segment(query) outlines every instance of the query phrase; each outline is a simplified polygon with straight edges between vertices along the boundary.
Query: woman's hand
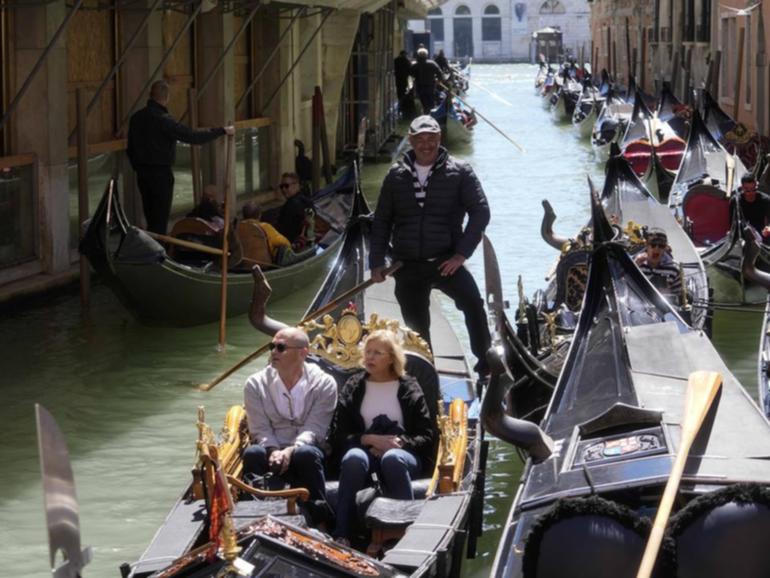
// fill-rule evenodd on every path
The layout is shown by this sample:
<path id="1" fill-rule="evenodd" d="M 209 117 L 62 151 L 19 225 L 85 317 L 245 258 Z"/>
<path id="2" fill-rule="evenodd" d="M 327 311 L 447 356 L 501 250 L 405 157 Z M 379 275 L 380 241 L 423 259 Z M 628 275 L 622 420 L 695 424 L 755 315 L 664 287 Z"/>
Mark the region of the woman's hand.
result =
<path id="1" fill-rule="evenodd" d="M 364 447 L 368 447 L 371 453 L 376 457 L 380 457 L 386 452 L 391 449 L 401 449 L 403 445 L 402 441 L 398 436 L 390 435 L 366 434 L 361 436 L 361 443 Z"/>

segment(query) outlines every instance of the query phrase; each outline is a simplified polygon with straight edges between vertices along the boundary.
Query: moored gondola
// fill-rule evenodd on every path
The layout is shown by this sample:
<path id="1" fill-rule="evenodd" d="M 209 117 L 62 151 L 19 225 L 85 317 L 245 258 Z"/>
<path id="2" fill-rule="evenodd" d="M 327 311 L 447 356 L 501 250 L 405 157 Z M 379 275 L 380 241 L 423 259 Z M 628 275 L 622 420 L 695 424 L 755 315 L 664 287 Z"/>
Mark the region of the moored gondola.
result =
<path id="1" fill-rule="evenodd" d="M 581 139 L 588 139 L 591 135 L 596 121 L 604 103 L 605 97 L 601 95 L 600 89 L 594 86 L 589 82 L 585 82 L 583 90 L 575 107 L 572 117 L 572 123 Z"/>
<path id="2" fill-rule="evenodd" d="M 358 494 L 360 536 L 368 536 L 363 552 L 336 543 L 314 523 L 311 504 L 305 504 L 306 495 L 296 488 L 273 494 L 249 487 L 241 478 L 241 453 L 248 441 L 241 405 L 232 407 L 225 420 L 225 433 L 217 441 L 201 418 L 199 422 L 199 457 L 191 482 L 138 562 L 131 566 L 130 576 L 200 577 L 235 576 L 234 567 L 254 568 L 244 575 L 257 575 L 267 568 L 276 575 L 303 577 L 362 576 L 457 576 L 467 538 L 469 555 L 473 554 L 481 526 L 485 447 L 479 423 L 475 387 L 462 347 L 435 300 L 430 308 L 433 320 L 432 351 L 421 338 L 402 324 L 391 281 L 367 286 L 366 290 L 348 299 L 347 294 L 361 279 L 367 257 L 365 240 L 342 249 L 351 262 L 339 275 L 328 276 L 312 307 L 326 307 L 324 318 L 303 324 L 311 341 L 311 362 L 319 364 L 341 384 L 359 367 L 361 339 L 371 330 L 385 327 L 400 334 L 407 352 L 407 371 L 418 379 L 432 413 L 439 422 L 434 477 L 413 481 L 415 500 L 389 500 L 372 488 Z M 228 515 L 220 524 L 215 521 L 218 508 L 212 497 L 219 491 L 214 481 L 219 470 L 223 471 L 234 499 Z M 270 334 L 282 326 L 264 317 L 264 297 L 270 290 L 260 281 L 255 287 L 255 302 L 251 317 L 253 324 Z M 327 494 L 330 505 L 335 506 L 338 482 L 327 481 Z"/>
<path id="3" fill-rule="evenodd" d="M 593 202 L 595 248 L 590 263 L 588 286 L 577 331 L 541 427 L 505 416 L 501 404 L 510 384 L 501 352 L 491 352 L 492 378 L 481 412 L 488 431 L 526 451 L 529 457 L 501 539 L 491 576 L 547 578 L 623 578 L 636 576 L 650 531 L 650 516 L 654 514 L 684 438 L 696 438 L 677 496 L 676 509 L 666 528 L 666 548 L 659 554 L 655 576 L 696 576 L 707 578 L 737 575 L 748 578 L 764 577 L 770 560 L 766 547 L 752 537 L 770 527 L 770 463 L 765 459 L 770 441 L 770 424 L 727 368 L 704 333 L 691 329 L 639 271 L 622 247 L 608 238 L 608 224 L 596 226 L 603 217 L 596 198 Z M 698 381 L 700 370 L 717 371 L 724 384 L 698 430 L 689 429 L 689 414 L 682 411 L 688 381 Z"/>
<path id="4" fill-rule="evenodd" d="M 614 86 L 611 86 L 606 95 L 603 104 L 592 129 L 591 142 L 595 157 L 597 162 L 604 163 L 609 158 L 611 145 L 621 139 L 624 134 L 633 110 L 633 102 L 621 97 Z"/>
<path id="5" fill-rule="evenodd" d="M 131 225 L 119 201 L 116 180 L 108 187 L 90 222 L 81 247 L 94 268 L 113 289 L 132 313 L 147 323 L 186 326 L 212 322 L 219 318 L 221 273 L 210 255 L 203 261 L 181 262 L 145 232 Z M 283 297 L 307 285 L 309 279 L 322 277 L 332 263 L 344 241 L 346 228 L 351 221 L 369 211 L 360 189 L 357 168 L 352 165 L 336 182 L 311 196 L 315 207 L 315 254 L 289 266 L 270 266 L 266 273 L 278 296 Z M 253 285 L 249 267 L 229 271 L 227 277 L 227 316 L 240 315 L 248 311 Z"/>

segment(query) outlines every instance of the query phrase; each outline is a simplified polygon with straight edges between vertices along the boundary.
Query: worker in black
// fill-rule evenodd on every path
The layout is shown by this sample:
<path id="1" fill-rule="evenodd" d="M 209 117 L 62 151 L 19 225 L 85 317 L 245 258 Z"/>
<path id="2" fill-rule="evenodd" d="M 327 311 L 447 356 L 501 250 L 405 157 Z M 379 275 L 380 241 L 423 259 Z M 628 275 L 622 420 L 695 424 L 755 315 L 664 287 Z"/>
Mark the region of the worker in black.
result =
<path id="1" fill-rule="evenodd" d="M 436 62 L 428 58 L 428 51 L 424 48 L 417 49 L 417 61 L 412 65 L 410 73 L 414 80 L 415 88 L 423 109 L 423 114 L 429 114 L 435 103 L 435 92 L 438 84 L 443 78 L 442 72 Z"/>
<path id="2" fill-rule="evenodd" d="M 131 115 L 128 134 L 127 154 L 137 177 L 137 183 L 141 196 L 148 231 L 165 235 L 172 204 L 174 179 L 172 168 L 175 158 L 177 140 L 190 144 L 205 144 L 225 134 L 233 135 L 236 130 L 232 126 L 217 128 L 195 130 L 175 121 L 168 111 L 169 89 L 167 82 L 159 80 L 152 84 L 149 98 L 146 107 Z"/>
<path id="3" fill-rule="evenodd" d="M 770 244 L 770 198 L 762 192 L 758 191 L 756 179 L 751 175 L 744 175 L 741 180 L 741 186 L 739 190 L 739 204 L 741 211 L 742 218 L 756 230 L 762 237 L 764 244 Z"/>
<path id="4" fill-rule="evenodd" d="M 406 51 L 402 50 L 394 60 L 394 73 L 397 97 L 400 104 L 401 104 L 408 91 L 408 81 L 412 65 L 411 61 L 408 57 Z"/>
<path id="5" fill-rule="evenodd" d="M 404 321 L 430 343 L 430 294 L 433 288 L 439 289 L 454 300 L 455 304 L 464 314 L 472 351 L 478 361 L 474 369 L 483 377 L 489 373 L 485 355 L 491 342 L 483 300 L 473 276 L 463 265 L 479 244 L 490 218 L 490 212 L 486 197 L 479 181 L 470 165 L 454 158 L 441 145 L 441 130 L 436 120 L 425 114 L 413 120 L 409 130 L 409 140 L 413 150 L 406 153 L 401 161 L 393 165 L 384 180 L 375 212 L 370 239 L 370 263 L 373 281 L 384 281 L 385 255 L 390 242 L 393 247 L 393 259 L 402 261 L 403 265 L 395 274 L 395 295 L 399 303 Z M 467 214 L 467 224 L 462 227 Z"/>
<path id="6" fill-rule="evenodd" d="M 444 73 L 450 73 L 450 68 L 449 63 L 442 48 L 437 54 L 434 58 L 436 63 Z"/>

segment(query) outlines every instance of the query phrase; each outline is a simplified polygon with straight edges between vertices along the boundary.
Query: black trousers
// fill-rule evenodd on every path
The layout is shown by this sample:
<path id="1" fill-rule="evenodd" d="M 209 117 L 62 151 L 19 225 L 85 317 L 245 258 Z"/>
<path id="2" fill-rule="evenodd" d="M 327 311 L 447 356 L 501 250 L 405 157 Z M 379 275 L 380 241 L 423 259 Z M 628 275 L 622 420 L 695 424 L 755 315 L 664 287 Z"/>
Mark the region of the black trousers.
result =
<path id="1" fill-rule="evenodd" d="M 435 105 L 435 89 L 432 87 L 417 87 L 417 94 L 423 108 L 423 115 L 429 115 L 431 111 Z"/>
<path id="2" fill-rule="evenodd" d="M 172 205 L 174 178 L 171 166 L 144 166 L 136 170 L 138 187 L 141 195 L 143 208 L 148 231 L 165 235 Z"/>
<path id="3" fill-rule="evenodd" d="M 437 267 L 446 259 L 437 259 L 433 261 L 408 261 L 394 274 L 395 282 L 395 294 L 401 309 L 402 315 L 408 327 L 416 331 L 430 344 L 430 293 L 433 288 L 440 290 L 454 301 L 455 305 L 464 315 L 472 352 L 478 360 L 474 369 L 481 374 L 488 373 L 486 354 L 491 342 L 483 300 L 473 277 L 465 267 L 460 267 L 452 276 L 442 277 Z"/>

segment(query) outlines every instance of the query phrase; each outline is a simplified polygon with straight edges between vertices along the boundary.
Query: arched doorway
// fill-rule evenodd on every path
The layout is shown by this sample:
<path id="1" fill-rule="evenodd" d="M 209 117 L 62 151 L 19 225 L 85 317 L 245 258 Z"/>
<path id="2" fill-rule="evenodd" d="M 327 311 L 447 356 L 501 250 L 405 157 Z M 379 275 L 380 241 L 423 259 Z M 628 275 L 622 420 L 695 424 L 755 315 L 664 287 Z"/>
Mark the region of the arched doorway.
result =
<path id="1" fill-rule="evenodd" d="M 455 11 L 453 21 L 454 45 L 454 55 L 458 58 L 472 57 L 474 53 L 473 33 L 471 11 L 466 5 L 459 5 Z"/>

